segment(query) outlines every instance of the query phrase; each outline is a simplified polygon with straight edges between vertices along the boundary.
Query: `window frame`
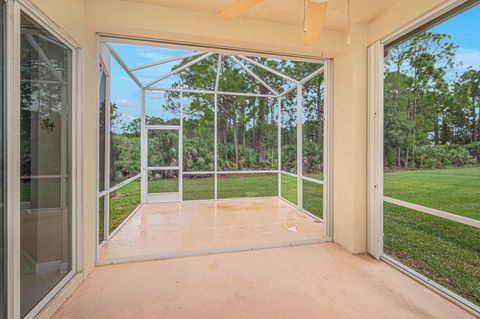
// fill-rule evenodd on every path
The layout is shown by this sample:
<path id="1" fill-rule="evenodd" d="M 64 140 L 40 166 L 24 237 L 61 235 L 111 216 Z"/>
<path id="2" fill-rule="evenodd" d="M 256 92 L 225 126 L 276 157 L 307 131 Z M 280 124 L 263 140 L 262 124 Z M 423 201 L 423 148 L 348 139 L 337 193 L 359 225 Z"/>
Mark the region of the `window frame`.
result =
<path id="1" fill-rule="evenodd" d="M 71 195 L 71 240 L 70 247 L 72 268 L 53 289 L 51 289 L 23 318 L 34 318 L 67 284 L 82 268 L 81 213 L 81 165 L 82 153 L 81 144 L 77 141 L 81 137 L 82 129 L 81 110 L 79 106 L 83 103 L 80 92 L 82 79 L 80 71 L 82 67 L 81 48 L 69 35 L 50 19 L 39 9 L 27 0 L 19 0 L 17 1 L 7 1 L 6 28 L 6 48 L 7 52 L 6 71 L 7 83 L 11 83 L 6 87 L 7 111 L 6 143 L 7 153 L 6 164 L 8 168 L 6 177 L 9 190 L 6 200 L 9 204 L 7 208 L 7 225 L 9 230 L 7 241 L 8 267 L 7 290 L 7 318 L 20 318 L 20 304 L 20 213 L 20 151 L 20 49 L 21 27 L 21 15 L 24 14 L 43 27 L 71 50 L 72 58 L 71 109 L 71 133 L 69 137 L 69 145 L 71 152 L 71 163 L 70 167 L 71 181 L 71 187 L 69 191 Z"/>

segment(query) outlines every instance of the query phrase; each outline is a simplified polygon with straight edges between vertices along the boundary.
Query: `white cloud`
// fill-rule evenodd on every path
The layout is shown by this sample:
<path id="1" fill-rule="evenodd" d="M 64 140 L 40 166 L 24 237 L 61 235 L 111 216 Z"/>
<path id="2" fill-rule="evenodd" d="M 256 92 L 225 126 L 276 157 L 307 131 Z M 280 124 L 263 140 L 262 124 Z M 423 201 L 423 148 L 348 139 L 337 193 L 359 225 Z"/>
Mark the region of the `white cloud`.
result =
<path id="1" fill-rule="evenodd" d="M 479 69 L 480 67 L 480 49 L 466 48 L 458 48 L 456 54 L 455 58 L 457 63 L 461 63 L 461 65 L 456 69 L 460 72 L 464 71 L 470 67 L 475 69 Z"/>
<path id="2" fill-rule="evenodd" d="M 129 100 L 125 99 L 117 99 L 115 103 L 120 106 L 131 106 L 132 104 Z"/>

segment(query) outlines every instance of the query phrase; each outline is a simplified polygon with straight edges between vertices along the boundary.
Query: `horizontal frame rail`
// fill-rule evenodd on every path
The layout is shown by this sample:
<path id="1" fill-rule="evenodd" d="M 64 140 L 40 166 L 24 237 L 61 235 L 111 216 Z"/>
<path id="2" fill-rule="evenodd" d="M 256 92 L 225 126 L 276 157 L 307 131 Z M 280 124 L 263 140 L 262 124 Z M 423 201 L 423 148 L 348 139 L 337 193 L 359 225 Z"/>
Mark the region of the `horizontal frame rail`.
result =
<path id="1" fill-rule="evenodd" d="M 150 171 L 159 171 L 174 170 L 178 170 L 181 168 L 178 166 L 164 166 L 152 167 L 150 166 L 145 168 L 147 169 L 145 170 Z"/>
<path id="2" fill-rule="evenodd" d="M 217 174 L 256 174 L 265 174 L 269 173 L 274 174 L 278 174 L 278 170 L 262 170 L 256 171 L 252 170 L 244 171 L 245 170 L 239 171 L 219 171 L 221 170 L 217 171 Z"/>
<path id="3" fill-rule="evenodd" d="M 467 225 L 477 228 L 480 228 L 480 220 L 477 220 L 447 212 L 412 203 L 401 200 L 395 199 L 390 197 L 384 196 L 383 198 L 385 202 L 386 202 L 406 208 L 418 211 L 438 217 L 442 218 Z"/>
<path id="4" fill-rule="evenodd" d="M 144 86 L 142 88 L 146 89 L 165 79 L 182 71 L 195 64 L 204 60 L 213 54 L 212 52 L 208 52 L 185 64 L 175 69 L 148 83 Z"/>
<path id="5" fill-rule="evenodd" d="M 121 257 L 109 259 L 103 259 L 97 260 L 97 265 L 106 265 L 127 263 L 140 262 L 155 260 L 161 260 L 196 256 L 220 254 L 247 251 L 269 249 L 273 248 L 288 247 L 306 245 L 326 243 L 332 241 L 332 238 L 326 237 L 319 237 L 319 238 L 300 240 L 293 240 L 284 242 L 272 243 L 249 244 L 240 246 L 232 246 L 219 248 L 193 249 L 195 250 L 149 255 L 141 255 L 129 257 Z"/>
<path id="6" fill-rule="evenodd" d="M 320 180 L 316 179 L 306 176 L 302 176 L 302 179 L 307 181 L 323 185 L 324 184 L 323 180 Z"/>
<path id="7" fill-rule="evenodd" d="M 147 125 L 144 127 L 148 130 L 180 130 L 181 128 L 181 126 L 179 125 Z"/>
<path id="8" fill-rule="evenodd" d="M 19 178 L 23 180 L 36 179 L 55 179 L 68 178 L 68 175 L 34 175 L 30 176 L 22 176 Z"/>
<path id="9" fill-rule="evenodd" d="M 293 177 L 297 177 L 297 174 L 292 173 L 284 171 L 281 171 L 280 173 L 285 175 Z"/>
<path id="10" fill-rule="evenodd" d="M 299 81 L 292 78 L 284 74 L 256 61 L 244 56 L 236 56 L 252 64 L 278 76 L 288 81 L 296 84 L 300 83 Z"/>
<path id="11" fill-rule="evenodd" d="M 306 77 L 302 80 L 297 83 L 297 85 L 295 85 L 287 89 L 278 95 L 281 97 L 282 97 L 295 90 L 296 90 L 297 86 L 305 84 L 305 83 L 314 78 L 324 71 L 324 67 L 322 66 L 317 70 Z"/>
<path id="12" fill-rule="evenodd" d="M 142 175 L 142 173 L 140 173 L 136 175 L 114 186 L 108 189 L 98 193 L 98 198 L 100 198 L 123 187 L 141 177 Z"/>
<path id="13" fill-rule="evenodd" d="M 259 82 L 266 88 L 275 96 L 278 96 L 278 93 L 269 85 L 254 72 L 251 70 L 241 62 L 234 56 L 229 56 L 229 58 L 235 62 L 251 76 L 256 80 Z"/>
<path id="14" fill-rule="evenodd" d="M 274 98 L 278 98 L 278 96 L 277 95 L 267 94 L 262 94 L 242 92 L 219 91 L 209 90 L 190 89 L 186 88 L 163 88 L 151 87 L 147 89 L 144 90 L 147 91 L 152 91 L 175 92 L 179 92 L 195 94 L 227 95 L 232 96 L 246 96 L 255 97 Z"/>
<path id="15" fill-rule="evenodd" d="M 208 171 L 192 172 L 185 172 L 185 171 L 181 173 L 184 175 L 211 175 L 215 174 L 215 171 Z"/>
<path id="16" fill-rule="evenodd" d="M 132 72 L 147 68 L 164 64 L 175 61 L 200 55 L 206 53 L 204 52 L 194 52 L 187 54 L 166 59 L 159 61 L 157 61 L 141 65 L 135 67 L 129 68 L 129 71 Z"/>

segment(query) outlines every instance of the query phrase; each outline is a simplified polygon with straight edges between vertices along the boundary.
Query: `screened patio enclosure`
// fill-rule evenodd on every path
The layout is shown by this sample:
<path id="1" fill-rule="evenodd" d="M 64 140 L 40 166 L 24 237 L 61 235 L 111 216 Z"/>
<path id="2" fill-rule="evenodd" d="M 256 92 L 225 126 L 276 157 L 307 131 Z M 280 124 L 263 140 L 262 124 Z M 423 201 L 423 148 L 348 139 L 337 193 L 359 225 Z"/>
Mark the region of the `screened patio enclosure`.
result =
<path id="1" fill-rule="evenodd" d="M 141 45 L 103 39 L 100 61 L 99 142 L 98 238 L 99 248 L 108 242 L 143 205 L 166 203 L 158 210 L 169 209 L 167 203 L 181 203 L 197 201 L 235 200 L 242 198 L 277 198 L 323 226 L 323 237 L 330 238 L 328 170 L 329 165 L 328 84 L 328 65 L 321 61 L 304 61 L 236 54 L 231 52 L 200 51 L 185 49 Z"/>

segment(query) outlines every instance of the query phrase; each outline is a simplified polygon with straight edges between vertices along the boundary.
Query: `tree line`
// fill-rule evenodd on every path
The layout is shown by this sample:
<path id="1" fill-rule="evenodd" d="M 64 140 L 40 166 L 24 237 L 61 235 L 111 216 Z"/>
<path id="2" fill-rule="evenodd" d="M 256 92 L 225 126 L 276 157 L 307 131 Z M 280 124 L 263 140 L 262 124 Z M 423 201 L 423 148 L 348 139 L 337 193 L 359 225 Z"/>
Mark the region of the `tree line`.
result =
<path id="1" fill-rule="evenodd" d="M 217 104 L 218 169 L 224 171 L 247 170 L 276 170 L 278 166 L 278 102 L 276 98 L 225 95 L 219 94 Z M 146 100 L 160 111 L 147 115 L 147 124 L 179 124 L 181 98 L 183 107 L 183 171 L 214 171 L 214 98 L 213 94 L 166 92 L 157 95 L 156 99 Z M 306 83 L 303 91 L 304 145 L 304 166 L 309 172 L 316 173 L 323 169 L 323 108 L 324 94 L 323 73 Z M 140 126 L 140 118 L 124 123 L 116 104 L 111 103 L 111 175 L 117 182 L 139 172 Z M 218 86 L 221 91 L 266 94 L 270 93 L 266 87 L 252 77 L 228 57 L 223 55 Z M 284 170 L 293 171 L 296 166 L 296 91 L 282 99 L 282 161 Z M 217 55 L 194 65 L 179 73 L 172 85 L 173 88 L 183 88 L 213 90 L 216 82 Z M 150 166 L 178 165 L 178 133 L 169 131 L 164 133 L 152 132 L 148 144 Z M 257 61 L 297 79 L 302 79 L 319 68 L 320 64 L 271 59 L 253 58 Z M 243 62 L 270 86 L 279 92 L 293 84 L 276 75 L 243 60 Z M 186 59 L 173 68 L 178 68 L 192 59 Z"/>
<path id="2" fill-rule="evenodd" d="M 384 144 L 385 166 L 392 168 L 438 168 L 478 164 L 480 160 L 480 70 L 472 67 L 465 69 L 456 58 L 458 47 L 452 41 L 451 36 L 427 31 L 419 34 L 386 50 L 386 60 L 384 74 Z"/>

